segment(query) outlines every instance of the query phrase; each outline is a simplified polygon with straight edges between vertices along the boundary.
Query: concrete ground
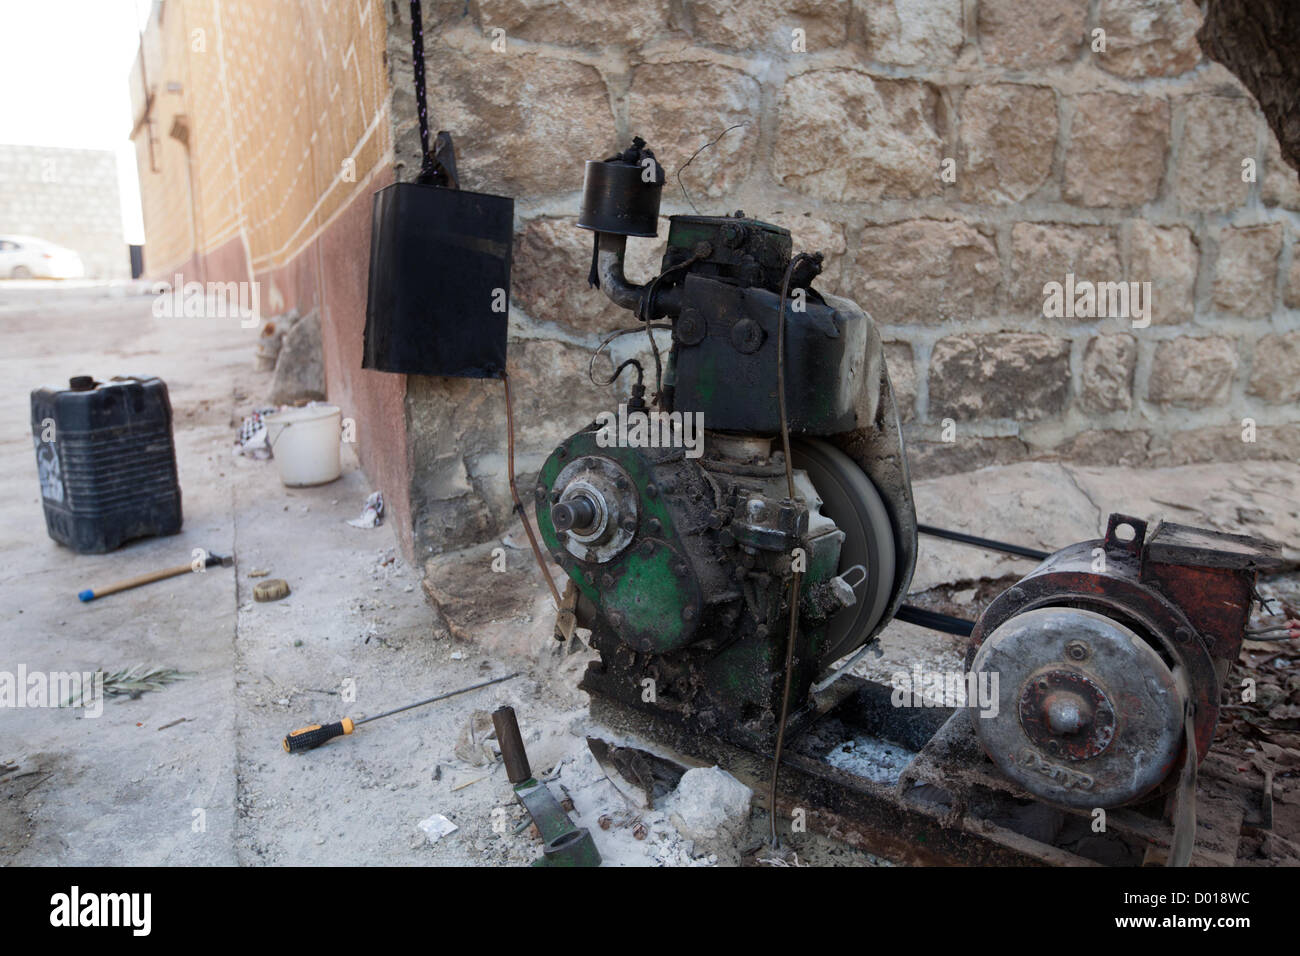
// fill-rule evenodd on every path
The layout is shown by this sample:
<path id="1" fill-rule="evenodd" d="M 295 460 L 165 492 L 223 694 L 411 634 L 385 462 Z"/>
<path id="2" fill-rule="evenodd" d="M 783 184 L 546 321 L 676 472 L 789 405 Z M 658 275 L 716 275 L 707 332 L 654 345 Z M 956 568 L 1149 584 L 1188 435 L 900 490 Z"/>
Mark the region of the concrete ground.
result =
<path id="1" fill-rule="evenodd" d="M 236 320 L 154 319 L 142 288 L 123 283 L 113 287 L 0 289 L 0 437 L 5 453 L 0 461 L 0 672 L 114 670 L 136 663 L 176 668 L 185 678 L 135 699 L 111 698 L 97 719 L 73 708 L 0 708 L 0 864 L 523 864 L 539 854 L 498 763 L 485 760 L 474 717 L 507 702 L 518 709 L 533 766 L 573 802 L 609 862 L 668 865 L 735 861 L 732 853 L 684 838 L 664 813 L 627 813 L 587 753 L 583 738 L 594 729 L 576 684 L 588 655 L 567 653 L 551 639 L 550 603 L 519 534 L 413 568 L 397 555 L 392 529 L 350 527 L 371 488 L 345 449 L 345 475 L 335 483 L 305 490 L 282 487 L 273 464 L 232 456 L 234 428 L 267 392 L 270 374 L 253 371 L 254 330 L 240 329 Z M 170 387 L 186 519 L 180 536 L 137 542 L 109 555 L 75 555 L 46 536 L 32 452 L 28 392 L 78 375 L 155 374 Z M 920 520 L 1048 548 L 1098 534 L 1110 509 L 1267 535 L 1300 543 L 1300 470 L 1292 463 L 1251 463 L 1138 472 L 1037 462 L 917 483 Z M 945 600 L 977 606 L 990 581 L 1027 570 L 1025 563 L 927 541 L 913 590 L 944 591 Z M 306 755 L 287 756 L 279 743 L 288 730 L 309 722 L 358 717 L 513 671 L 523 672 L 512 681 L 372 725 Z M 896 623 L 886 632 L 883 660 L 866 659 L 861 670 L 879 677 L 919 655 L 937 667 L 961 659 L 961 642 Z M 235 567 L 180 577 L 81 605 L 77 591 L 190 559 L 194 547 L 235 554 Z M 811 837 L 802 847 L 806 863 L 871 863 L 865 855 Z M 251 594 L 261 572 L 289 581 L 293 594 L 279 603 L 255 603 Z M 458 831 L 431 844 L 417 824 L 443 813 Z M 492 574 L 497 544 L 505 546 L 506 572 Z M 747 842 L 765 826 L 757 812 Z"/>

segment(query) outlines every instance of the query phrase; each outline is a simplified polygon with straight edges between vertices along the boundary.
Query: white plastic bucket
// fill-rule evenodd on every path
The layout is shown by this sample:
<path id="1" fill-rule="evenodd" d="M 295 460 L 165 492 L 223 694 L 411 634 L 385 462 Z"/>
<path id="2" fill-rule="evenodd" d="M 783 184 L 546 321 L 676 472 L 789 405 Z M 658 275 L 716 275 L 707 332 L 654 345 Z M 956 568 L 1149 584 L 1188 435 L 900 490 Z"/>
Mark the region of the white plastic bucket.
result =
<path id="1" fill-rule="evenodd" d="M 341 430 L 341 412 L 338 406 L 320 403 L 298 408 L 292 408 L 265 416 L 263 420 L 267 429 L 267 438 L 283 484 L 292 487 L 318 485 L 336 480 L 341 474 L 340 450 Z"/>

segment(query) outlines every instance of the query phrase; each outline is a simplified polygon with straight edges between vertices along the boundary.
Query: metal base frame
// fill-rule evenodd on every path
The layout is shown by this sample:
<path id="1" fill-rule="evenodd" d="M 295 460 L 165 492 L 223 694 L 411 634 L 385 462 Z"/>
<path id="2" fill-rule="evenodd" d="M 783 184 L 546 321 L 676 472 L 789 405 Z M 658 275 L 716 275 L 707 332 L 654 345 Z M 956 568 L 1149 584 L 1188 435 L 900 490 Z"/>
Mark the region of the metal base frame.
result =
<path id="1" fill-rule="evenodd" d="M 1046 805 L 1001 776 L 978 745 L 966 713 L 948 708 L 899 708 L 892 706 L 890 687 L 849 675 L 834 684 L 804 724 L 805 737 L 785 752 L 779 774 L 777 813 L 789 821 L 799 810 L 809 829 L 903 865 L 1079 866 L 1163 864 L 1173 835 L 1165 796 L 1106 812 L 1104 832 L 1096 832 L 1093 813 Z M 664 712 L 629 708 L 584 679 L 583 687 L 591 693 L 591 716 L 598 722 L 651 740 L 688 765 L 720 765 L 754 790 L 754 804 L 767 810 L 767 783 L 771 770 L 771 752 L 717 739 Z M 1245 786 L 1226 757 L 1212 753 L 1203 765 L 1198 796 L 1198 834 L 1192 865 L 1232 866 L 1243 830 L 1271 827 L 1268 795 Z M 837 768 L 824 761 L 825 739 L 851 739 L 864 735 L 889 740 L 916 754 L 895 783 L 881 783 Z"/>

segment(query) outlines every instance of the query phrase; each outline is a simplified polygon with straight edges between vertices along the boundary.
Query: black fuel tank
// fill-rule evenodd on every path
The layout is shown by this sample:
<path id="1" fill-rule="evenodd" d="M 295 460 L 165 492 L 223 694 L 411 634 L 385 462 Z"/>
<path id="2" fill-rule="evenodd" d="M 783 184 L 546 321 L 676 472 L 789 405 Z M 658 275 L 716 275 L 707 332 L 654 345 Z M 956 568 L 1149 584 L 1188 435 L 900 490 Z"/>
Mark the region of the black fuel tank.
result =
<path id="1" fill-rule="evenodd" d="M 394 183 L 375 193 L 362 367 L 381 371 L 470 378 L 497 378 L 505 370 L 513 225 L 513 199 L 449 188 L 413 183 Z"/>
<path id="2" fill-rule="evenodd" d="M 781 429 L 777 393 L 777 352 L 779 295 L 762 288 L 738 286 L 692 274 L 686 278 L 681 312 L 674 326 L 675 381 L 674 412 L 703 412 L 703 427 L 711 430 L 774 435 Z M 786 302 L 786 387 L 790 433 L 827 437 L 854 429 L 856 400 L 862 388 L 868 327 L 864 314 L 837 310 L 809 295 L 798 312 L 791 301 Z"/>

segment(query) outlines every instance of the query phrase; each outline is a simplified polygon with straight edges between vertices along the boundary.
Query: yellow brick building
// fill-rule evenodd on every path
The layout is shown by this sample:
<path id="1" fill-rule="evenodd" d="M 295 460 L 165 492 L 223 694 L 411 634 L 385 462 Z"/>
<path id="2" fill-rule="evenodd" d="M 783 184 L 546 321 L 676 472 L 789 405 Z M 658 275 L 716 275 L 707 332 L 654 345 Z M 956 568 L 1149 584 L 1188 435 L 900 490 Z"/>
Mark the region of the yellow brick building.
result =
<path id="1" fill-rule="evenodd" d="M 372 191 L 368 179 L 390 160 L 389 87 L 383 60 L 387 32 L 381 0 L 295 4 L 262 0 L 164 0 L 155 2 L 131 79 L 136 148 L 148 245 L 148 274 L 162 277 L 189 267 L 203 269 L 206 257 L 242 264 L 248 278 L 274 273 L 307 248 L 348 202 Z"/>

